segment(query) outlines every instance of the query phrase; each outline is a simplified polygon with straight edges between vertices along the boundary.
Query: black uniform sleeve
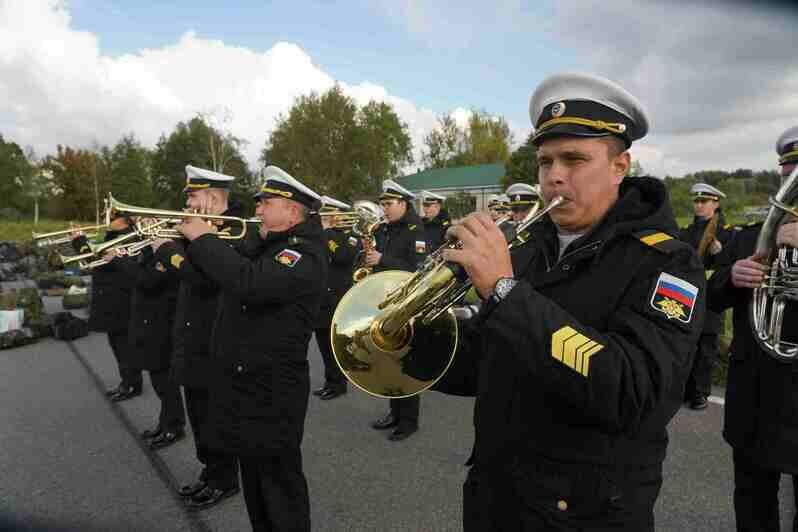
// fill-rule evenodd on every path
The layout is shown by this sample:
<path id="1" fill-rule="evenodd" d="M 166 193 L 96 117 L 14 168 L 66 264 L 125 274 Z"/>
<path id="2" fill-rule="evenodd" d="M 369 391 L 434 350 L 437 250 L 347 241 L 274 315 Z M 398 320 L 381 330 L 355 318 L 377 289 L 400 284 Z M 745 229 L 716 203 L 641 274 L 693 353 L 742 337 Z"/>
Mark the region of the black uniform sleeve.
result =
<path id="1" fill-rule="evenodd" d="M 719 255 L 723 257 L 718 261 L 723 264 L 716 269 L 707 282 L 708 298 L 708 309 L 719 313 L 746 301 L 750 295 L 750 289 L 734 287 L 731 276 L 733 266 L 736 261 L 747 257 L 753 254 L 753 236 L 748 234 L 744 231 L 739 231 L 730 240 Z"/>
<path id="2" fill-rule="evenodd" d="M 156 258 L 169 272 L 175 274 L 180 281 L 184 281 L 194 286 L 213 286 L 214 284 L 208 277 L 189 260 L 185 245 L 182 240 L 172 240 L 160 246 L 156 254 Z"/>
<path id="3" fill-rule="evenodd" d="M 223 289 L 230 292 L 242 301 L 253 303 L 276 303 L 295 300 L 305 294 L 319 292 L 326 281 L 323 275 L 319 275 L 326 267 L 319 262 L 323 259 L 318 254 L 306 251 L 303 244 L 293 246 L 287 245 L 282 257 L 264 253 L 255 258 L 249 258 L 241 255 L 235 250 L 211 234 L 200 237 L 193 241 L 188 250 L 189 258 Z"/>
<path id="4" fill-rule="evenodd" d="M 705 282 L 704 271 L 696 256 L 685 251 L 662 256 L 655 267 L 638 267 L 615 312 L 609 317 L 605 329 L 599 330 L 582 324 L 555 302 L 537 292 L 528 281 L 522 280 L 515 286 L 506 299 L 495 307 L 485 321 L 485 341 L 496 345 L 519 364 L 519 372 L 529 374 L 552 396 L 571 406 L 584 422 L 612 433 L 634 431 L 651 411 L 659 407 L 666 400 L 675 380 L 686 378 L 698 338 L 703 326 L 705 302 Z M 655 291 L 661 274 L 667 274 L 697 288 L 693 306 L 686 323 L 668 316 L 653 305 Z"/>
<path id="5" fill-rule="evenodd" d="M 351 241 L 349 236 L 339 231 L 331 231 L 326 234 L 327 240 L 326 244 L 328 249 L 331 264 L 343 266 L 352 265 L 358 252 L 358 242 L 353 236 Z"/>
<path id="6" fill-rule="evenodd" d="M 476 316 L 467 320 L 458 320 L 459 331 L 460 335 L 456 352 L 451 365 L 442 377 L 431 389 L 440 392 L 452 395 L 467 396 L 476 396 L 478 391 L 479 365 L 482 358 L 478 355 L 482 354 L 480 329 L 482 324 L 482 316 Z"/>

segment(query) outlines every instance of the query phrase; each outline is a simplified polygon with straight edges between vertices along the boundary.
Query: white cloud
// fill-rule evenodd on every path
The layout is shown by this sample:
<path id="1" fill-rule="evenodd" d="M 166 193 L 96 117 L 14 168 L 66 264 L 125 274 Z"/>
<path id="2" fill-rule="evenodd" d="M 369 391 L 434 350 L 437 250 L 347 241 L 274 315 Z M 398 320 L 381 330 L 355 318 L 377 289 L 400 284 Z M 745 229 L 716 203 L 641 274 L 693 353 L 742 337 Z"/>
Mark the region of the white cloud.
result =
<path id="1" fill-rule="evenodd" d="M 199 37 L 189 30 L 173 45 L 157 49 L 145 49 L 119 57 L 103 55 L 95 35 L 72 29 L 69 11 L 64 3 L 54 0 L 0 0 L 0 133 L 22 145 L 31 145 L 40 153 L 51 153 L 58 143 L 74 146 L 90 146 L 94 143 L 112 144 L 131 130 L 147 145 L 152 147 L 162 133 L 171 131 L 177 122 L 192 118 L 197 113 L 225 109 L 232 118 L 227 125 L 233 134 L 247 141 L 246 155 L 253 168 L 278 115 L 287 111 L 297 97 L 314 90 L 321 92 L 333 86 L 336 80 L 314 63 L 307 53 L 295 44 L 280 42 L 263 53 Z M 392 104 L 409 129 L 418 157 L 424 136 L 436 123 L 436 114 L 369 82 L 353 85 L 340 82 L 341 88 L 361 105 L 372 99 Z"/>

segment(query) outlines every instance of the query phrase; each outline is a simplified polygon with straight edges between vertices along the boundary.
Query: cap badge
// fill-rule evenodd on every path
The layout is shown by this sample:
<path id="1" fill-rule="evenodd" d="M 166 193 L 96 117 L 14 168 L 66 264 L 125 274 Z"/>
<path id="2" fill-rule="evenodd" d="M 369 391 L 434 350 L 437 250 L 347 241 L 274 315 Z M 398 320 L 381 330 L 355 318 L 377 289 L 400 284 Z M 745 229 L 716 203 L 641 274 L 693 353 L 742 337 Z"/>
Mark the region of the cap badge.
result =
<path id="1" fill-rule="evenodd" d="M 551 113 L 552 117 L 556 118 L 561 117 L 564 113 L 566 109 L 566 104 L 563 102 L 558 102 L 553 105 L 551 109 Z"/>

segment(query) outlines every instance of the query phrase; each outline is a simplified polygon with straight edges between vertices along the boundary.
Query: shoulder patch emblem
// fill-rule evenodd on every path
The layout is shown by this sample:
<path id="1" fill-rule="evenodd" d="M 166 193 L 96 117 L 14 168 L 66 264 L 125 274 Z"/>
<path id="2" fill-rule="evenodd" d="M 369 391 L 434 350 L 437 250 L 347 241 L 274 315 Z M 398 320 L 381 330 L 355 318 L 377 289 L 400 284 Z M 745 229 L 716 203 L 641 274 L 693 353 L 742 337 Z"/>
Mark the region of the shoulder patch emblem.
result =
<path id="1" fill-rule="evenodd" d="M 355 247 L 357 246 L 358 242 L 357 238 L 351 236 L 348 238 L 348 242 L 350 246 Z"/>
<path id="2" fill-rule="evenodd" d="M 177 269 L 181 269 L 180 268 L 185 258 L 178 254 L 173 254 L 170 259 L 170 264 Z"/>
<path id="3" fill-rule="evenodd" d="M 160 272 L 166 272 L 166 269 L 164 265 L 159 261 L 155 264 L 155 269 Z"/>
<path id="4" fill-rule="evenodd" d="M 416 253 L 422 254 L 421 253 L 426 253 L 426 242 L 424 241 L 415 241 L 415 247 Z"/>
<path id="5" fill-rule="evenodd" d="M 580 333 L 573 328 L 566 325 L 554 332 L 551 339 L 551 356 L 558 361 L 585 377 L 589 376 L 589 368 L 590 358 L 604 348 L 604 346 Z"/>
<path id="6" fill-rule="evenodd" d="M 294 267 L 301 258 L 302 254 L 290 249 L 284 249 L 279 253 L 275 256 L 275 260 L 279 263 L 285 266 L 290 267 Z"/>
<path id="7" fill-rule="evenodd" d="M 698 288 L 692 284 L 684 280 L 664 272 L 662 272 L 658 279 L 653 293 L 650 300 L 650 304 L 655 310 L 664 314 L 670 319 L 676 319 L 684 323 L 689 323 L 691 320 L 695 302 L 698 292 Z"/>
<path id="8" fill-rule="evenodd" d="M 331 253 L 335 253 L 339 245 L 336 241 L 332 240 L 328 240 L 328 247 Z"/>

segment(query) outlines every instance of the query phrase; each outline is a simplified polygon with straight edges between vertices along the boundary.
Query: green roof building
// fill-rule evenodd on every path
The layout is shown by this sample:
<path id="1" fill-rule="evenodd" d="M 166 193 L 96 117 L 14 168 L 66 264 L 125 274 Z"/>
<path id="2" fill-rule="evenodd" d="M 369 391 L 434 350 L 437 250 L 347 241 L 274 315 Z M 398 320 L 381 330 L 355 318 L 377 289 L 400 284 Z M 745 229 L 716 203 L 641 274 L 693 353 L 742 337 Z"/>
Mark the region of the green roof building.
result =
<path id="1" fill-rule="evenodd" d="M 505 173 L 505 168 L 502 163 L 478 165 L 429 169 L 406 175 L 397 179 L 400 184 L 412 192 L 417 194 L 423 190 L 427 190 L 447 197 L 462 192 L 468 193 L 476 199 L 476 210 L 486 210 L 489 194 L 501 194 L 503 190 L 501 180 Z"/>

